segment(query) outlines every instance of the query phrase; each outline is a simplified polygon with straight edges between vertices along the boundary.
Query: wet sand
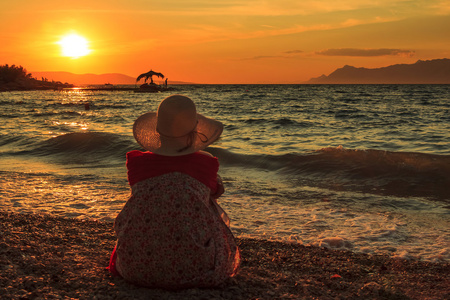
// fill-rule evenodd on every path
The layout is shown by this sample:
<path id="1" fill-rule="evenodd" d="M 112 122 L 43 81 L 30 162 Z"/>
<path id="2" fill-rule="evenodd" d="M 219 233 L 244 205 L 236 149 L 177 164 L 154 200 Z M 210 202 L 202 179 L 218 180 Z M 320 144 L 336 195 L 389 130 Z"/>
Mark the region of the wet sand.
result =
<path id="1" fill-rule="evenodd" d="M 111 251 L 116 243 L 111 223 L 61 218 L 38 214 L 22 214 L 0 211 L 0 291 L 1 299 L 450 299 L 450 264 L 394 259 L 384 256 L 373 256 L 300 245 L 249 239 L 238 239 L 243 259 L 241 268 L 237 276 L 227 281 L 220 287 L 212 289 L 193 289 L 178 291 L 169 291 L 137 287 L 111 275 L 106 269 Z"/>

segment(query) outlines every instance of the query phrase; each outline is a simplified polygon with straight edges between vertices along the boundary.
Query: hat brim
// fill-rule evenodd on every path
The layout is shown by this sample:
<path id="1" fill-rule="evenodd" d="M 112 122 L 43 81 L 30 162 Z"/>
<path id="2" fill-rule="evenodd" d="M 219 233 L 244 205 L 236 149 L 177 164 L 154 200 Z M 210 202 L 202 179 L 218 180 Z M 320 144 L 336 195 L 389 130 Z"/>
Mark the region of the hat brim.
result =
<path id="1" fill-rule="evenodd" d="M 193 135 L 193 141 L 191 146 L 181 151 L 179 147 L 172 147 L 169 142 L 169 145 L 164 145 L 161 140 L 162 138 L 156 129 L 157 125 L 157 112 L 149 112 L 140 116 L 135 122 L 133 126 L 133 134 L 135 139 L 140 146 L 149 151 L 157 154 L 169 156 L 179 156 L 193 153 L 204 149 L 208 146 L 213 143 L 219 138 L 223 131 L 223 124 L 216 120 L 209 118 L 197 113 L 198 123 L 196 129 L 196 134 Z"/>

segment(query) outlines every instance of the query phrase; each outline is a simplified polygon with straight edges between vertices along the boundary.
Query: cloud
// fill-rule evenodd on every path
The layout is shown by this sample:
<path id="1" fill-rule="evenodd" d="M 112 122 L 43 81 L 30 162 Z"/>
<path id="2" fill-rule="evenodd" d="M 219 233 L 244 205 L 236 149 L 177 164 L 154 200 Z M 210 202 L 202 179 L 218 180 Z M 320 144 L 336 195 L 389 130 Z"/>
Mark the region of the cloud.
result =
<path id="1" fill-rule="evenodd" d="M 427 11 L 438 13 L 440 8 L 448 8 L 447 0 L 345 0 L 338 1 L 334 0 L 299 0 L 248 0 L 244 1 L 230 0 L 198 0 L 188 1 L 176 0 L 154 1 L 132 0 L 121 0 L 112 2 L 105 0 L 92 1 L 88 0 L 79 0 L 69 4 L 64 1 L 42 0 L 35 3 L 30 1 L 31 11 L 28 6 L 27 12 L 71 12 L 75 11 L 87 13 L 136 14 L 146 14 L 170 16 L 247 16 L 303 16 L 341 12 L 358 12 L 362 10 L 384 9 L 390 14 L 400 14 L 406 10 L 415 14 Z M 24 7 L 17 1 L 1 1 L 0 6 L 2 13 L 11 11 L 23 13 Z"/>
<path id="2" fill-rule="evenodd" d="M 239 59 L 242 60 L 254 60 L 273 59 L 290 59 L 295 58 L 298 56 L 297 55 L 305 53 L 304 51 L 300 50 L 289 50 L 291 51 L 286 51 L 282 53 L 274 55 L 266 55 L 256 56 L 247 58 Z"/>
<path id="3" fill-rule="evenodd" d="M 287 58 L 284 56 L 278 55 L 274 55 L 272 56 L 256 56 L 248 58 L 238 59 L 241 60 L 257 60 L 268 59 L 283 58 Z"/>
<path id="4" fill-rule="evenodd" d="M 287 51 L 283 53 L 290 54 L 300 54 L 305 52 L 301 50 L 290 50 L 292 51 Z"/>
<path id="5" fill-rule="evenodd" d="M 398 49 L 389 49 L 385 48 L 375 49 L 367 49 L 345 48 L 338 49 L 328 49 L 320 51 L 314 53 L 318 55 L 333 56 L 347 56 L 364 57 L 387 56 L 400 56 L 411 57 L 415 55 L 415 51 L 410 50 Z"/>
<path id="6" fill-rule="evenodd" d="M 390 14 L 401 14 L 406 11 L 410 12 L 414 15 L 426 11 L 434 14 L 438 13 L 439 8 L 448 8 L 447 0 L 379 0 L 375 1 L 371 0 L 343 0 L 339 1 L 331 0 L 304 0 L 300 1 L 296 0 L 248 0 L 244 1 L 230 0 L 203 0 L 185 1 L 175 0 L 155 1 L 148 5 L 141 3 L 146 1 L 129 0 L 125 3 L 131 3 L 136 12 L 141 13 L 185 15 L 203 15 L 207 16 L 216 15 L 249 16 L 302 16 L 342 12 L 358 12 L 364 10 L 376 10 L 381 9 L 385 10 Z M 99 2 L 106 2 L 106 0 L 102 0 Z"/>

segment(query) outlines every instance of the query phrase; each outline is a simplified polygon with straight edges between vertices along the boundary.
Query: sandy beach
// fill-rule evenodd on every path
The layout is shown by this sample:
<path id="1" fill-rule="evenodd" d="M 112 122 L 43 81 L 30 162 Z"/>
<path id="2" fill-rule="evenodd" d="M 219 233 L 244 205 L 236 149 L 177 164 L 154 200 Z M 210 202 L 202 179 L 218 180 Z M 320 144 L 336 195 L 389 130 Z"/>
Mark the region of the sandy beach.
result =
<path id="1" fill-rule="evenodd" d="M 170 291 L 144 288 L 132 285 L 117 277 L 112 277 L 106 269 L 115 240 L 112 223 L 61 218 L 46 215 L 0 212 L 0 294 L 2 299 L 448 299 L 450 295 L 450 265 L 446 264 L 392 259 L 386 256 L 373 256 L 299 245 L 248 239 L 238 239 L 243 258 L 241 269 L 237 276 L 229 280 L 220 287 L 212 289 L 193 289 L 178 291 Z"/>

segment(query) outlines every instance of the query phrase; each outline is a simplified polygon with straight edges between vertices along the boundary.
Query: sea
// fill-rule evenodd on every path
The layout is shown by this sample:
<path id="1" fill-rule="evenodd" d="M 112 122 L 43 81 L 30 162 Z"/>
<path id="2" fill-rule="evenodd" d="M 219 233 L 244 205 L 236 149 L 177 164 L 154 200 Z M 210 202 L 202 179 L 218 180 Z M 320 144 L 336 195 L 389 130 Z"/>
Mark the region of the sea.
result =
<path id="1" fill-rule="evenodd" d="M 112 222 L 130 196 L 125 164 L 125 154 L 134 149 L 142 150 L 133 138 L 132 127 L 134 120 L 145 112 L 156 110 L 161 100 L 172 94 L 182 94 L 191 97 L 197 105 L 198 112 L 221 121 L 225 125 L 221 139 L 206 150 L 218 157 L 226 192 L 218 201 L 229 214 L 232 232 L 238 237 L 280 241 L 363 253 L 388 255 L 395 258 L 442 262 L 450 262 L 450 85 L 178 85 L 171 91 L 155 93 L 78 89 L 54 91 L 21 91 L 0 93 L 0 202 L 2 210 L 26 213 L 43 213 L 61 217 Z"/>

